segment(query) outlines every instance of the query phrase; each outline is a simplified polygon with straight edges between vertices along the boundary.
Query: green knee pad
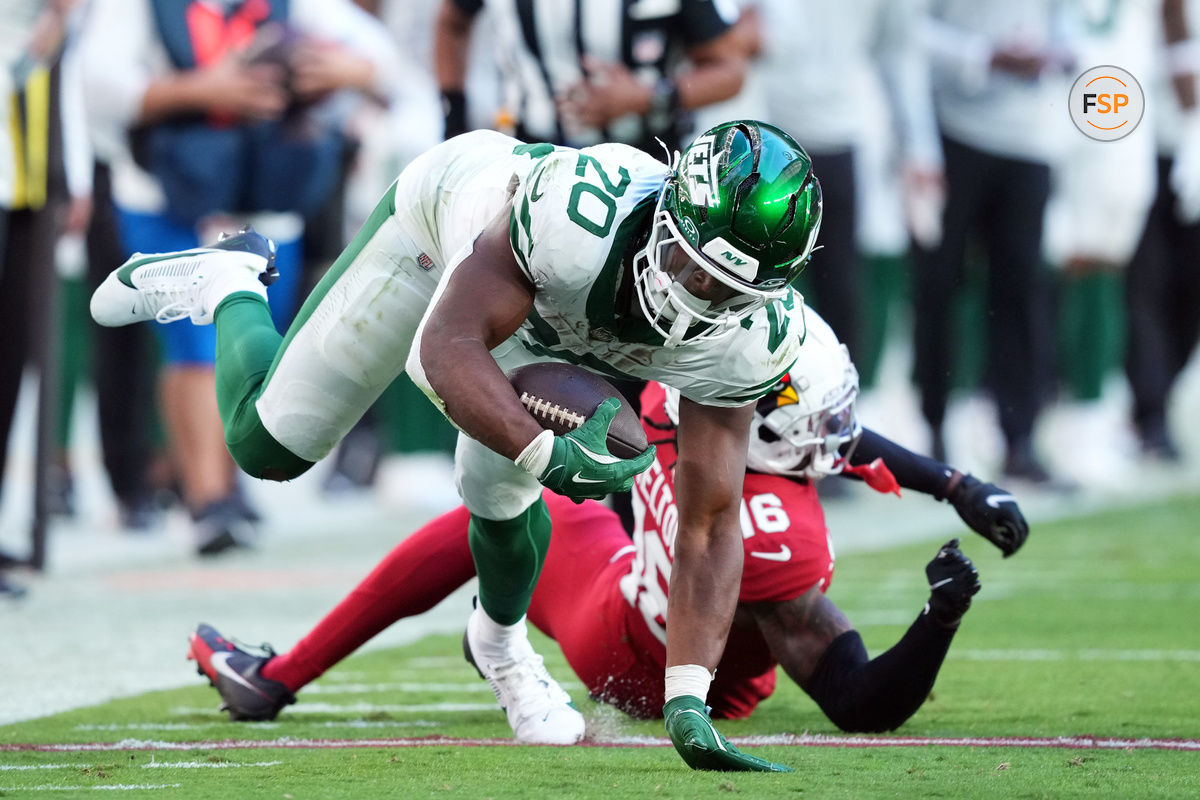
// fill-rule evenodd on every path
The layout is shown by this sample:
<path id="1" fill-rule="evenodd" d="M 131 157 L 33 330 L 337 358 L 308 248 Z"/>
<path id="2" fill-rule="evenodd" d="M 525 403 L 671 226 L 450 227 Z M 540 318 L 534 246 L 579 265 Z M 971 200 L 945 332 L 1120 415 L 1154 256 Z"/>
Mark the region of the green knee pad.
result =
<path id="1" fill-rule="evenodd" d="M 479 602 L 492 621 L 502 625 L 513 625 L 526 613 L 550 543 L 551 523 L 546 503 L 540 499 L 514 519 L 495 521 L 472 515 L 469 524 L 469 543 L 479 579 Z"/>

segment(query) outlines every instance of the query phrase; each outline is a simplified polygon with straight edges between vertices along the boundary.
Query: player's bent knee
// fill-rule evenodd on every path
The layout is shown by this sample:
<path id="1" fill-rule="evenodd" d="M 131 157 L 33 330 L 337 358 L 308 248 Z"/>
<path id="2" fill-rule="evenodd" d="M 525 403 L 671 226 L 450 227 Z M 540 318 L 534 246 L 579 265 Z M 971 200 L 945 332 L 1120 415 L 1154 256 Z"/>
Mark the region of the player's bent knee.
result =
<path id="1" fill-rule="evenodd" d="M 266 429 L 258 418 L 257 413 L 238 420 L 238 424 L 227 426 L 226 433 L 227 448 L 241 470 L 256 478 L 274 481 L 285 481 L 293 479 L 307 471 L 315 463 L 297 456 L 277 441 Z"/>

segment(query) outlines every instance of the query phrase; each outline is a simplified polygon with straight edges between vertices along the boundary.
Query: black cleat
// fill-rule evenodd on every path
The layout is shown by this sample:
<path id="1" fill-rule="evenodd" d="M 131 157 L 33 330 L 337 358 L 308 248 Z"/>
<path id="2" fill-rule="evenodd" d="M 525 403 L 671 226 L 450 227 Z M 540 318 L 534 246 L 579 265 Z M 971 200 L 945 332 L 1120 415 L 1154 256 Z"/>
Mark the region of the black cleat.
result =
<path id="1" fill-rule="evenodd" d="M 217 690 L 223 701 L 220 710 L 227 711 L 231 721 L 262 721 L 274 719 L 283 706 L 295 703 L 295 695 L 282 683 L 262 677 L 260 673 L 262 668 L 276 653 L 267 645 L 262 646 L 265 655 L 257 656 L 242 649 L 223 637 L 211 626 L 201 623 L 189 637 L 188 660 L 196 660 L 198 673 L 205 676 Z"/>
<path id="2" fill-rule="evenodd" d="M 279 274 L 275 265 L 276 247 L 274 241 L 259 234 L 251 226 L 246 225 L 236 234 L 232 236 L 222 233 L 215 244 L 209 245 L 210 249 L 217 249 L 241 252 L 248 252 L 264 257 L 267 261 L 266 267 L 258 277 L 260 282 L 265 286 L 270 286 L 278 279 Z"/>
<path id="3" fill-rule="evenodd" d="M 970 559 L 959 550 L 960 539 L 954 538 L 942 546 L 935 557 L 927 565 L 925 569 L 931 592 L 927 606 L 933 618 L 943 625 L 956 625 L 969 608 L 973 597 L 981 588 L 978 573 Z"/>

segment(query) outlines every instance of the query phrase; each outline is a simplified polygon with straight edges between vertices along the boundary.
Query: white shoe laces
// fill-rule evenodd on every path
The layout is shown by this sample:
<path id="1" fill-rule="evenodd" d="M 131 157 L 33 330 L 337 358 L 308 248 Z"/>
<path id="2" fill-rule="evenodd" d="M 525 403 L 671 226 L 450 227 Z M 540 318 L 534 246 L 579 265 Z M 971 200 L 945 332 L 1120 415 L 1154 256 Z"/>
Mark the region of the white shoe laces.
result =
<path id="1" fill-rule="evenodd" d="M 196 259 L 175 263 L 168 262 L 146 266 L 140 273 L 138 290 L 149 308 L 158 307 L 153 318 L 160 323 L 169 323 L 190 315 L 199 302 L 197 294 L 198 281 L 193 277 L 200 265 Z"/>
<path id="2" fill-rule="evenodd" d="M 513 660 L 490 664 L 488 681 L 497 697 L 514 716 L 517 724 L 533 717 L 544 716 L 547 711 L 570 703 L 570 697 L 549 674 L 540 655 L 531 652 Z"/>

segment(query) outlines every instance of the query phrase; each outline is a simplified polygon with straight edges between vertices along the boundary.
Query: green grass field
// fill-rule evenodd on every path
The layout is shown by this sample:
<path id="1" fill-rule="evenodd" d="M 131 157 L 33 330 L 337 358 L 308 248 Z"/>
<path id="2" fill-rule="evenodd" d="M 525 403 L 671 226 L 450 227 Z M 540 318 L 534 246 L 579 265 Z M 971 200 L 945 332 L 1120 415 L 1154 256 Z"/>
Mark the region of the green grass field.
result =
<path id="1" fill-rule="evenodd" d="M 981 538 L 965 533 L 965 549 L 978 565 L 984 587 L 956 639 L 929 702 L 904 727 L 887 737 L 847 737 L 836 730 L 801 691 L 781 677 L 781 688 L 750 720 L 720 725 L 729 737 L 777 737 L 745 748 L 796 768 L 788 775 L 692 773 L 665 743 L 660 722 L 635 722 L 583 699 L 579 683 L 566 683 L 583 708 L 595 746 L 540 748 L 507 745 L 508 729 L 486 686 L 460 657 L 458 637 L 432 637 L 410 647 L 355 656 L 310 687 L 274 723 L 230 724 L 216 710 L 217 696 L 199 677 L 194 688 L 153 693 L 0 728 L 0 796 L 79 796 L 81 790 L 122 791 L 122 797 L 356 798 L 365 796 L 473 798 L 653 797 L 1012 797 L 1199 797 L 1200 782 L 1200 497 L 1187 497 L 1094 517 L 1036 525 L 1023 552 L 1005 561 Z M 877 553 L 841 555 L 830 595 L 858 626 L 873 654 L 889 647 L 908 625 L 927 595 L 922 568 L 937 546 L 930 542 Z M 570 674 L 552 642 L 538 642 L 553 672 Z M 1088 747 L 1046 746 L 1054 737 L 1083 737 Z M 897 742 L 897 737 L 961 741 L 941 744 Z M 811 734 L 814 738 L 786 744 L 780 734 Z"/>

